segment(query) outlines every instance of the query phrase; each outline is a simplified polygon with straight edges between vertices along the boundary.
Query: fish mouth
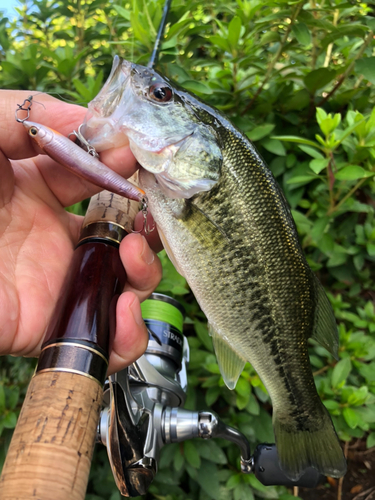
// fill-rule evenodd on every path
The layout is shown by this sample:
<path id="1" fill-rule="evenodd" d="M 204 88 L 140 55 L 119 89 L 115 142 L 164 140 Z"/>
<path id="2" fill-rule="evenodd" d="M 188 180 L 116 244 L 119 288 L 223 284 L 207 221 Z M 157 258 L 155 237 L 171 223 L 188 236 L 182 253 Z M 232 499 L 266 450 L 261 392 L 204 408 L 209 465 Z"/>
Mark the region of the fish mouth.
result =
<path id="1" fill-rule="evenodd" d="M 89 109 L 95 117 L 107 118 L 111 116 L 120 103 L 124 92 L 130 82 L 131 69 L 132 64 L 116 55 L 115 54 L 113 61 L 111 71 L 106 81 L 98 95 L 89 103 Z"/>
<path id="2" fill-rule="evenodd" d="M 142 149 L 152 154 L 162 154 L 166 148 L 171 147 L 187 138 L 180 135 L 162 136 L 148 132 L 144 133 L 144 124 L 147 119 L 147 107 L 150 103 L 144 101 L 145 87 L 141 87 L 144 78 L 146 84 L 153 74 L 152 70 L 132 63 L 115 56 L 110 74 L 101 91 L 89 104 L 88 110 L 81 131 L 86 140 L 99 152 L 112 148 L 119 147 L 132 143 L 136 144 L 137 149 Z"/>
<path id="3" fill-rule="evenodd" d="M 116 55 L 114 58 L 110 74 L 98 95 L 89 103 L 88 108 L 81 130 L 84 137 L 88 142 L 92 146 L 99 152 L 112 148 L 127 145 L 129 141 L 127 136 L 124 132 L 119 121 L 121 117 L 117 111 L 121 106 L 126 93 L 129 93 L 130 86 L 131 63 L 122 59 Z"/>

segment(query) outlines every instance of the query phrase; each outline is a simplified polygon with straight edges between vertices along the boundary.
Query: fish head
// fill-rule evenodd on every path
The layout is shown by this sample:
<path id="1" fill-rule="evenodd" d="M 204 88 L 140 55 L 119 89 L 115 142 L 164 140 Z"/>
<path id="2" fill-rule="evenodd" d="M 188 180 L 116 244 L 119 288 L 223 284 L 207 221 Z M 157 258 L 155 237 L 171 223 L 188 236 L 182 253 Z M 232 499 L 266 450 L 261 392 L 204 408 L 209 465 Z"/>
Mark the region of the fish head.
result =
<path id="1" fill-rule="evenodd" d="M 98 151 L 129 144 L 134 156 L 143 168 L 155 175 L 157 183 L 166 196 L 173 198 L 189 198 L 198 192 L 210 190 L 219 179 L 222 157 L 218 136 L 213 128 L 200 119 L 193 97 L 186 92 L 181 91 L 152 69 L 123 60 L 116 56 L 108 79 L 99 94 L 89 105 L 88 112 L 81 130 L 85 138 Z"/>

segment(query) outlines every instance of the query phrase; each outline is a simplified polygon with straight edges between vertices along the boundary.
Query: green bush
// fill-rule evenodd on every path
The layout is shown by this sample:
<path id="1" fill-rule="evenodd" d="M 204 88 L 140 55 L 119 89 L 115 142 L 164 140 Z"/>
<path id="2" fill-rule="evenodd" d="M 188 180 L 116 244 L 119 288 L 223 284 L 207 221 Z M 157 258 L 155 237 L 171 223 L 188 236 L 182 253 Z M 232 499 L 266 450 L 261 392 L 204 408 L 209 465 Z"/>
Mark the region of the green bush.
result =
<path id="1" fill-rule="evenodd" d="M 375 240 L 374 207 L 375 113 L 373 109 L 375 74 L 374 36 L 375 22 L 368 3 L 352 0 L 300 1 L 291 0 L 271 1 L 249 0 L 201 2 L 174 0 L 159 62 L 160 72 L 224 112 L 255 144 L 280 184 L 291 207 L 307 259 L 327 290 L 339 324 L 340 347 L 338 363 L 321 347 L 311 342 L 310 357 L 319 394 L 330 412 L 340 439 L 366 438 L 368 447 L 375 446 L 375 328 L 374 283 Z M 47 0 L 21 0 L 16 20 L 0 19 L 0 84 L 2 88 L 34 89 L 55 94 L 75 102 L 86 103 L 96 95 L 111 67 L 112 57 L 116 53 L 135 62 L 147 63 L 162 13 L 163 0 L 67 2 Z M 191 350 L 187 407 L 193 409 L 213 408 L 227 422 L 244 432 L 253 446 L 258 442 L 273 441 L 270 400 L 256 372 L 247 364 L 234 392 L 226 388 L 220 375 L 203 315 L 183 279 L 163 254 L 164 278 L 157 290 L 174 295 L 187 309 L 186 331 Z M 253 477 L 239 474 L 239 457 L 235 446 L 221 440 L 210 442 L 193 440 L 180 445 L 169 445 L 163 449 L 159 472 L 146 497 L 166 500 L 272 498 L 286 500 L 293 498 L 284 487 L 264 487 Z M 26 360 L 2 358 L 0 362 L 0 429 L 2 433 L 1 462 L 21 405 L 31 368 Z M 112 478 L 105 452 L 102 448 L 96 452 L 86 500 L 120 499 Z M 71 208 L 82 212 L 82 206 Z"/>

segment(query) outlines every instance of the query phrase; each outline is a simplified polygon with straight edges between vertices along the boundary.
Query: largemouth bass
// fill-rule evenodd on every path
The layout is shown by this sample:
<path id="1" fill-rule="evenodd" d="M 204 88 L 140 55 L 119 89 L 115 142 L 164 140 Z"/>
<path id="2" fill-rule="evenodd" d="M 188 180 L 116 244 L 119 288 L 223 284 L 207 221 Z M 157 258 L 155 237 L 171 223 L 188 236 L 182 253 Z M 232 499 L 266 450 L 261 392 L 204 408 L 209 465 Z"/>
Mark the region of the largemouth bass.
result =
<path id="1" fill-rule="evenodd" d="M 346 472 L 346 463 L 331 420 L 316 391 L 308 355 L 308 338 L 313 337 L 337 358 L 338 340 L 336 322 L 325 292 L 308 265 L 300 247 L 296 230 L 288 205 L 272 174 L 249 140 L 222 115 L 189 93 L 172 85 L 169 81 L 150 69 L 115 58 L 111 74 L 102 90 L 91 103 L 83 131 L 90 143 L 100 151 L 128 140 L 131 148 L 141 166 L 140 179 L 166 250 L 177 269 L 187 280 L 208 320 L 215 351 L 224 381 L 230 389 L 234 388 L 246 361 L 252 364 L 269 392 L 273 406 L 273 424 L 280 465 L 290 479 L 297 480 L 309 465 L 326 475 L 340 477 Z"/>

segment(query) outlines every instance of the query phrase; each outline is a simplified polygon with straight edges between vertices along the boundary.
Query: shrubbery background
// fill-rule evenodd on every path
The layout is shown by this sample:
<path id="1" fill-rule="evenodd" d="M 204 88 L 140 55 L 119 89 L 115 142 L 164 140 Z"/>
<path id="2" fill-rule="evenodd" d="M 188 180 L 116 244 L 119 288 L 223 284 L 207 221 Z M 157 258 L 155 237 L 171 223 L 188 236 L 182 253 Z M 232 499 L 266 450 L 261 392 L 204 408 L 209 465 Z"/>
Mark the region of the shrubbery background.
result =
<path id="1" fill-rule="evenodd" d="M 368 447 L 375 446 L 375 344 L 374 273 L 375 251 L 374 199 L 375 121 L 374 100 L 375 68 L 374 41 L 375 21 L 370 3 L 353 0 L 263 1 L 258 0 L 216 1 L 174 0 L 158 70 L 226 113 L 255 144 L 268 163 L 291 205 L 304 250 L 311 266 L 325 286 L 335 311 L 340 333 L 340 359 L 337 363 L 324 349 L 311 343 L 311 362 L 319 394 L 332 416 L 339 436 L 346 444 L 353 439 L 365 439 Z M 138 63 L 147 63 L 162 12 L 163 0 L 102 1 L 20 0 L 17 19 L 0 18 L 0 88 L 31 89 L 50 93 L 84 105 L 96 95 L 109 72 L 114 53 Z M 226 421 L 246 434 L 253 446 L 258 442 L 273 441 L 270 400 L 254 370 L 247 364 L 234 392 L 229 392 L 221 379 L 204 318 L 183 279 L 174 270 L 166 257 L 162 255 L 165 274 L 159 290 L 173 295 L 184 304 L 188 312 L 186 331 L 191 349 L 187 407 L 200 409 L 211 407 Z M 259 498 L 289 499 L 294 497 L 284 488 L 265 488 L 252 476 L 240 475 L 237 449 L 225 441 L 192 441 L 164 448 L 157 477 L 146 498 L 163 500 L 212 499 L 237 500 Z M 0 361 L 0 464 L 3 460 L 32 371 L 33 361 L 3 357 Z M 120 500 L 112 478 L 104 449 L 98 449 L 93 464 L 87 500 Z M 81 205 L 70 209 L 82 213 Z"/>

